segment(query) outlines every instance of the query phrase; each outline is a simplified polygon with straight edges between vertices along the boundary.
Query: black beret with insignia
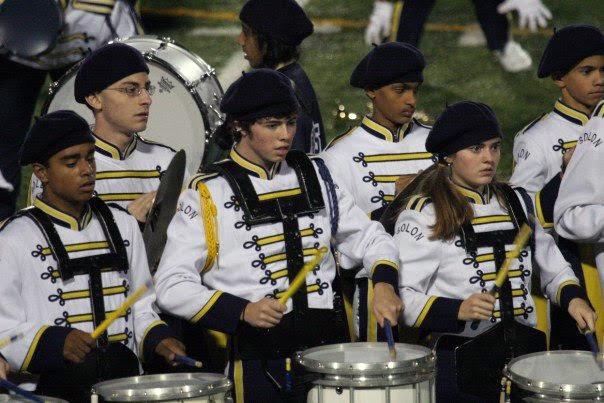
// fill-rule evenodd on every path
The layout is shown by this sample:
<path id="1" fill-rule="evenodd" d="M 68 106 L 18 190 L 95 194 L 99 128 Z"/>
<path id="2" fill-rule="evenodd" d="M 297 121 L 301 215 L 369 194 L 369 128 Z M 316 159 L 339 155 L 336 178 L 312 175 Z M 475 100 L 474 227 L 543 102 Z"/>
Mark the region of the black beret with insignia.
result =
<path id="1" fill-rule="evenodd" d="M 94 143 L 95 139 L 86 120 L 73 111 L 69 110 L 59 110 L 38 118 L 27 133 L 25 140 L 21 148 L 20 164 L 24 166 L 33 163 L 44 163 L 55 154 L 67 148 L 84 143 Z"/>
<path id="2" fill-rule="evenodd" d="M 227 113 L 227 120 L 241 120 L 250 121 L 264 117 L 277 116 L 284 116 L 296 112 L 298 108 L 298 104 L 291 81 L 286 76 L 279 72 L 271 69 L 261 68 L 245 73 L 228 88 L 223 97 L 220 106 L 222 112 Z"/>
<path id="3" fill-rule="evenodd" d="M 389 42 L 374 47 L 361 61 L 354 70 L 350 78 L 350 85 L 362 89 L 376 89 L 395 82 L 423 82 L 423 70 L 426 65 L 425 60 L 421 51 L 412 45 L 400 42 Z"/>
<path id="4" fill-rule="evenodd" d="M 565 74 L 585 58 L 596 55 L 604 55 L 604 36 L 601 30 L 594 26 L 588 25 L 570 25 L 561 29 L 555 31 L 553 35 L 548 42 L 540 62 L 538 70 L 538 77 L 542 78 L 550 76 L 555 73 L 560 73 Z"/>
<path id="5" fill-rule="evenodd" d="M 426 140 L 426 150 L 436 155 L 441 159 L 458 151 L 463 149 L 497 137 L 503 138 L 503 134 L 499 123 L 492 109 L 485 104 L 471 101 L 461 101 L 445 107 L 446 108 L 436 120 Z"/>
<path id="6" fill-rule="evenodd" d="M 240 20 L 255 30 L 267 36 L 275 39 L 287 45 L 297 46 L 307 37 L 313 33 L 313 24 L 302 9 L 295 0 L 248 0 L 244 5 L 239 14 Z"/>
<path id="7" fill-rule="evenodd" d="M 121 43 L 113 43 L 104 46 L 96 50 L 86 57 L 80 66 L 75 79 L 74 90 L 74 95 L 77 102 L 85 104 L 85 97 L 94 93 L 102 91 L 114 83 L 130 75 L 135 74 L 140 72 L 149 73 L 149 69 L 141 53 L 136 49 L 128 45 Z"/>

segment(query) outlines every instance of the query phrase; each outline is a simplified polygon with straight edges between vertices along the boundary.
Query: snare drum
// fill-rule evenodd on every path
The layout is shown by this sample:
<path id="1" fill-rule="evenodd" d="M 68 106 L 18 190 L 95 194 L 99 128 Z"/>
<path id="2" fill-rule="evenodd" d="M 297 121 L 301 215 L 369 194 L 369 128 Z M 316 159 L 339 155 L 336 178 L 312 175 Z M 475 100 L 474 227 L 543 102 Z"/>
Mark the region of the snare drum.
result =
<path id="1" fill-rule="evenodd" d="M 329 345 L 309 349 L 297 354 L 296 360 L 309 371 L 322 374 L 321 378 L 315 382 L 316 386 L 308 394 L 307 402 L 312 403 L 362 402 L 377 403 L 403 402 L 416 403 L 435 403 L 435 356 L 431 350 L 421 346 L 406 344 L 396 344 L 397 360 L 391 361 L 386 343 L 367 343 L 352 343 Z"/>
<path id="2" fill-rule="evenodd" d="M 512 383 L 511 402 L 581 402 L 604 401 L 604 372 L 596 361 L 594 356 L 591 352 L 583 351 L 563 350 L 535 353 L 521 356 L 510 361 L 504 370 L 504 374 Z"/>
<path id="3" fill-rule="evenodd" d="M 167 145 L 177 150 L 184 149 L 187 155 L 187 169 L 190 174 L 196 173 L 201 166 L 207 166 L 220 157 L 220 151 L 212 140 L 212 136 L 217 127 L 223 122 L 223 116 L 220 112 L 219 105 L 223 95 L 222 89 L 216 77 L 214 69 L 202 59 L 168 38 L 158 38 L 154 36 L 136 36 L 121 41 L 139 50 L 145 58 L 150 70 L 149 76 L 153 93 L 147 129 L 140 135 L 144 138 Z M 92 113 L 86 106 L 76 102 L 74 96 L 74 85 L 78 64 L 56 82 L 52 83 L 49 89 L 49 98 L 43 110 L 43 114 L 61 109 L 70 109 L 75 111 L 87 120 L 91 125 L 95 122 Z"/>
<path id="4" fill-rule="evenodd" d="M 144 402 L 157 401 L 168 402 L 227 403 L 231 403 L 230 392 L 232 384 L 226 377 L 218 374 L 202 373 L 174 373 L 168 374 L 150 375 L 116 379 L 99 383 L 93 386 L 91 402 L 95 402 L 100 395 L 104 401 L 121 402 Z"/>

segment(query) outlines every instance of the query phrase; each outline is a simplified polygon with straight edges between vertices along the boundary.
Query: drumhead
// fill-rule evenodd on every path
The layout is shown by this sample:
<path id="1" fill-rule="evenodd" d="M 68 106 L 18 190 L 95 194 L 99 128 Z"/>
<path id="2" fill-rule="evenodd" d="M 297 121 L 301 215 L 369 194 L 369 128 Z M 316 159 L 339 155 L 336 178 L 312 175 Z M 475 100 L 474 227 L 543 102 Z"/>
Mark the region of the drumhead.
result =
<path id="1" fill-rule="evenodd" d="M 346 343 L 322 346 L 306 350 L 298 354 L 297 361 L 309 371 L 327 374 L 355 376 L 433 372 L 435 367 L 435 357 L 431 350 L 422 346 L 400 343 L 396 343 L 397 360 L 391 362 L 387 343 L 366 342 L 364 343 Z"/>
<path id="2" fill-rule="evenodd" d="M 604 397 L 604 372 L 591 352 L 583 351 L 565 350 L 534 353 L 515 358 L 504 368 L 504 374 L 515 384 L 522 389 L 550 396 L 556 396 L 572 398 L 589 398 Z"/>
<path id="3" fill-rule="evenodd" d="M 113 401 L 128 402 L 174 400 L 227 393 L 231 388 L 231 382 L 224 376 L 218 374 L 202 373 L 174 373 L 168 374 L 150 375 L 116 379 L 99 383 L 93 386 L 93 391 L 107 401 Z"/>
<path id="4" fill-rule="evenodd" d="M 160 39 L 154 36 L 142 36 L 120 40 L 142 52 L 150 69 L 149 76 L 154 93 L 152 98 L 147 129 L 139 135 L 144 138 L 167 145 L 177 150 L 184 149 L 187 155 L 187 169 L 190 174 L 196 173 L 201 164 L 207 165 L 215 161 L 206 159 L 207 147 L 215 130 L 222 122 L 223 116 L 219 111 L 219 105 L 223 92 L 212 68 L 198 56 L 186 50 L 169 39 Z M 74 84 L 78 66 L 76 65 L 49 88 L 49 97 L 43 113 L 64 109 L 74 110 L 83 117 L 92 125 L 94 121 L 92 112 L 85 106 L 76 102 L 74 98 Z"/>
<path id="5" fill-rule="evenodd" d="M 31 400 L 15 395 L 0 394 L 0 403 L 11 402 L 31 402 Z M 46 403 L 69 403 L 65 400 L 64 400 L 57 398 L 35 395 L 40 398 Z"/>

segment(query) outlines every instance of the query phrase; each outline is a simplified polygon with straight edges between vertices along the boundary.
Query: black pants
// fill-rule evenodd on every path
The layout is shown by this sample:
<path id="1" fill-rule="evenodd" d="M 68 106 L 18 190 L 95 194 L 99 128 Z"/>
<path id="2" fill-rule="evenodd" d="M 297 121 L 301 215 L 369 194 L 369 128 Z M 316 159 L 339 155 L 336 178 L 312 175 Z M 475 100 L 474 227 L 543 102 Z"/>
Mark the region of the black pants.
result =
<path id="1" fill-rule="evenodd" d="M 13 185 L 15 191 L 0 190 L 0 221 L 12 215 L 15 210 L 21 182 L 21 171 L 19 163 L 19 151 L 31 122 L 32 117 L 38 96 L 48 73 L 53 81 L 58 79 L 69 67 L 50 71 L 34 69 L 11 61 L 4 57 L 0 57 L 0 102 L 2 106 L 0 110 L 0 170 L 7 181 Z"/>
<path id="2" fill-rule="evenodd" d="M 486 37 L 488 49 L 492 51 L 497 50 L 502 50 L 508 40 L 509 23 L 506 16 L 502 15 L 497 12 L 497 7 L 503 0 L 472 0 L 478 21 Z M 404 0 L 399 20 L 398 29 L 396 33 L 396 40 L 400 42 L 406 42 L 417 46 L 422 35 L 425 23 L 429 15 L 432 10 L 436 0 Z"/>

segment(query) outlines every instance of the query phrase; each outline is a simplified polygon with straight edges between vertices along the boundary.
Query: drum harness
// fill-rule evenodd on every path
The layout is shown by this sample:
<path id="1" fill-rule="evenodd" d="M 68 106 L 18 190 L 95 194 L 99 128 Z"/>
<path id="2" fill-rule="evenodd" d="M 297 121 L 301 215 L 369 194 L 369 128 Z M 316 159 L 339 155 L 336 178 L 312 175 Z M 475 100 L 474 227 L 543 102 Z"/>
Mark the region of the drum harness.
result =
<path id="1" fill-rule="evenodd" d="M 221 174 L 226 179 L 234 193 L 237 200 L 244 213 L 243 219 L 249 227 L 267 223 L 283 222 L 283 228 L 288 276 L 291 283 L 304 264 L 303 246 L 298 223 L 298 217 L 315 214 L 325 208 L 319 181 L 310 160 L 303 152 L 292 150 L 286 155 L 286 161 L 295 171 L 300 185 L 301 193 L 297 195 L 260 201 L 248 175 L 239 168 L 236 163 L 229 159 L 213 164 L 211 169 Z M 293 351 L 280 351 L 281 346 L 285 350 L 300 349 L 306 347 L 305 339 L 309 329 L 315 327 L 308 321 L 318 316 L 320 311 L 309 315 L 306 287 L 302 287 L 292 296 L 293 308 L 292 313 L 274 329 L 266 330 L 254 335 L 250 326 L 246 326 L 236 335 L 231 345 L 234 357 L 250 354 L 260 359 L 265 374 L 278 390 L 287 395 L 306 386 L 318 377 L 314 375 L 301 375 L 291 391 L 286 391 L 269 372 L 267 366 L 267 355 L 259 342 L 269 345 L 269 349 L 273 350 L 277 358 L 282 355 L 288 355 Z M 337 231 L 338 225 L 337 201 L 333 181 L 322 160 L 316 159 L 321 177 L 326 184 L 331 213 L 330 220 L 332 231 Z M 293 334 L 293 340 L 288 349 L 276 341 L 290 339 Z M 343 312 L 336 311 L 336 322 L 340 323 Z M 286 331 L 285 320 L 292 327 L 292 332 Z M 319 327 L 326 327 L 323 322 Z"/>

